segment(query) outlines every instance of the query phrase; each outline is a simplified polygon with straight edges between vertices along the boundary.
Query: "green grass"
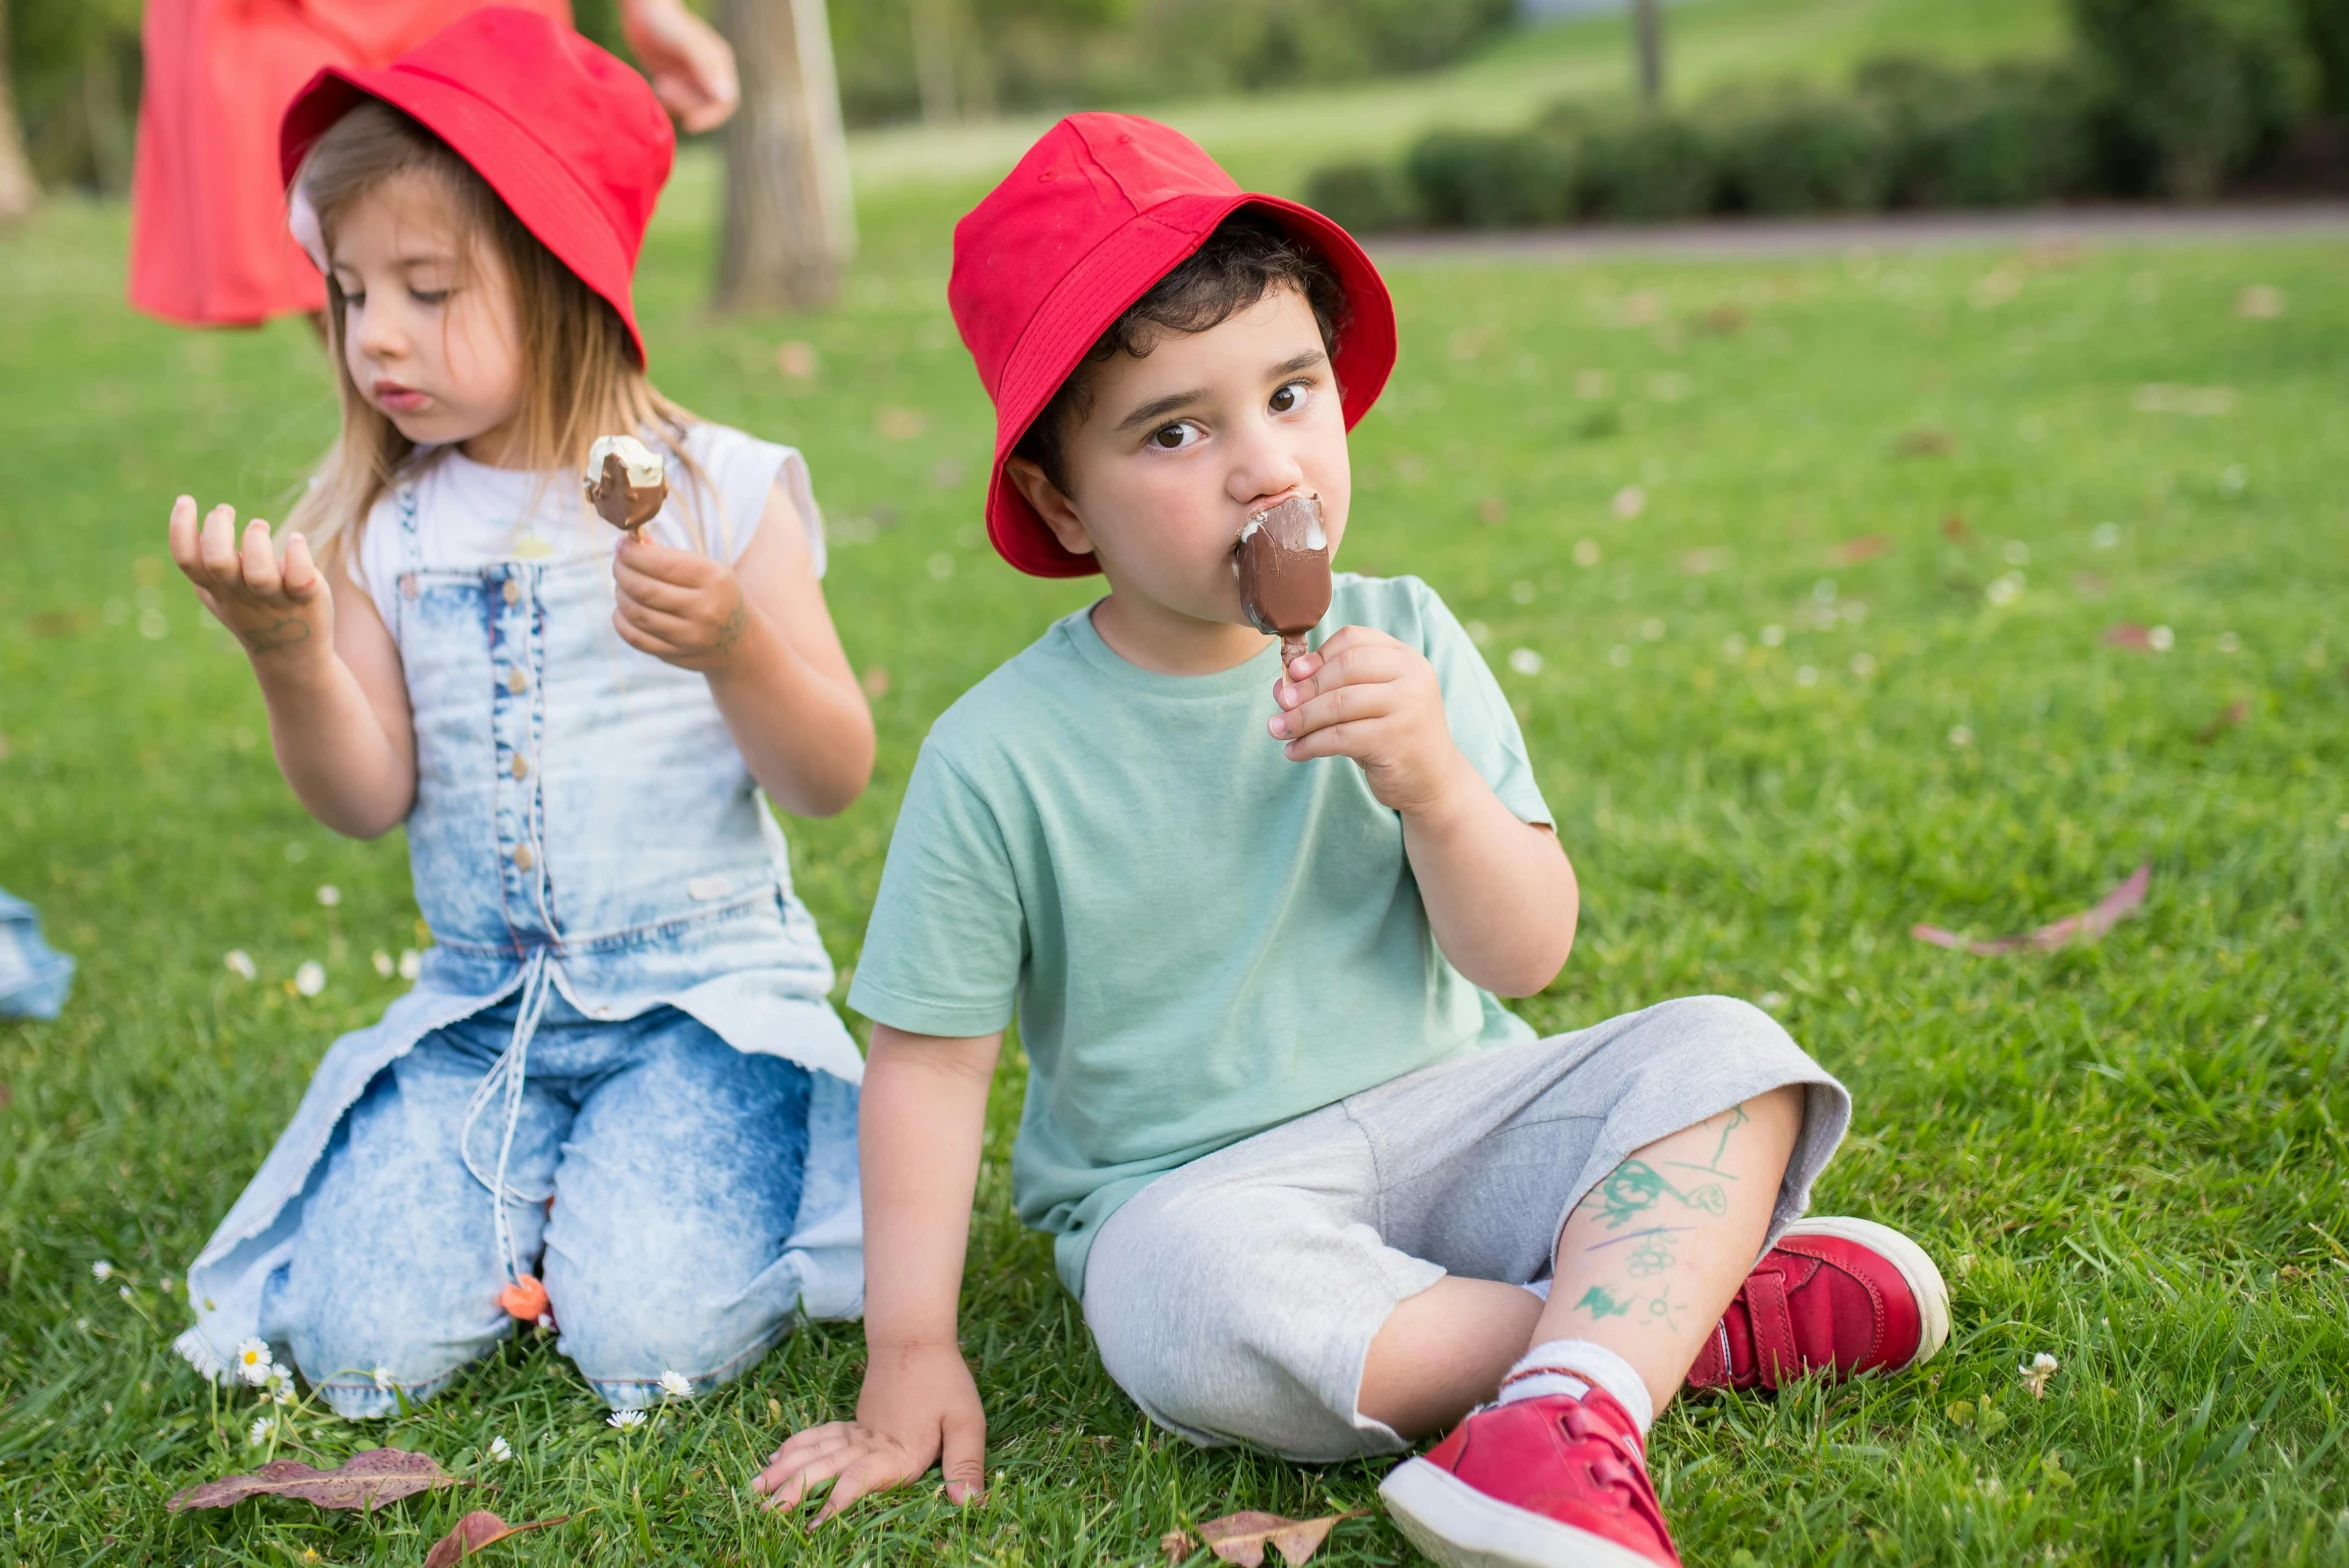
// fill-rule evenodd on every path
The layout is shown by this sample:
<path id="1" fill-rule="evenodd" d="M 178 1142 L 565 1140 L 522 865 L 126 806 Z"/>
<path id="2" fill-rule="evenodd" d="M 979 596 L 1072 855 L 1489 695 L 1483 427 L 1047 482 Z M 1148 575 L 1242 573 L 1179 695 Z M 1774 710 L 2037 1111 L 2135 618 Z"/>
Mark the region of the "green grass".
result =
<path id="1" fill-rule="evenodd" d="M 1358 434 L 1350 567 L 1422 574 L 1487 635 L 1585 883 L 1585 933 L 1564 976 L 1525 1012 L 1555 1029 L 1698 989 L 1762 999 L 1855 1092 L 1857 1119 L 1820 1202 L 1908 1227 L 1944 1260 L 1956 1292 L 1956 1336 L 1931 1368 L 1878 1382 L 1675 1408 L 1658 1424 L 1654 1466 L 1692 1563 L 2349 1563 L 2349 1463 L 2340 1452 L 2349 1315 L 2349 784 L 2349 507 L 2340 483 L 2349 247 L 2309 244 L 2053 255 L 1949 254 L 1715 264 L 1407 268 L 1394 276 L 1406 346 L 1393 389 Z M 924 1486 L 812 1539 L 756 1513 L 743 1482 L 783 1428 L 847 1411 L 862 1363 L 854 1327 L 803 1332 L 735 1386 L 624 1436 L 544 1343 L 511 1349 L 388 1430 L 299 1420 L 304 1457 L 388 1440 L 495 1483 L 354 1518 L 264 1500 L 225 1515 L 167 1516 L 165 1495 L 247 1463 L 252 1400 L 211 1394 L 167 1348 L 186 1315 L 173 1281 L 253 1170 L 332 1036 L 373 1019 L 395 991 L 368 959 L 419 942 L 400 843 L 344 843 L 305 820 L 274 773 L 246 667 L 166 569 L 162 522 L 177 489 L 274 514 L 329 431 L 323 367 L 305 328 L 191 337 L 120 309 L 121 214 L 64 204 L 0 247 L 0 422 L 17 457 L 0 504 L 0 885 L 35 899 L 83 972 L 60 1022 L 0 1026 L 0 1564 L 410 1562 L 468 1506 L 576 1521 L 498 1549 L 512 1562 L 1154 1563 L 1160 1532 L 1247 1505 L 1294 1513 L 1371 1505 L 1379 1466 L 1305 1470 L 1154 1435 L 1103 1376 L 1041 1241 L 1009 1219 L 1003 1164 L 1019 1082 L 999 1085 L 968 1298 L 966 1339 L 994 1418 L 990 1501 L 956 1514 Z M 923 728 L 954 696 L 1089 591 L 1019 579 L 985 552 L 975 518 L 990 419 L 941 304 L 949 199 L 909 184 L 867 203 L 867 266 L 830 317 L 713 322 L 699 308 L 709 251 L 690 180 L 650 247 L 642 294 L 664 385 L 699 410 L 808 448 L 837 540 L 829 594 L 858 667 L 888 671 L 875 787 L 838 821 L 791 825 L 800 884 L 842 965 L 853 963 L 896 802 Z M 2087 904 L 2144 858 L 2155 866 L 2148 907 L 2093 948 L 1982 960 L 1912 942 L 1910 923 L 2016 931 Z M 2233 412 L 2204 419 L 2132 408 L 2144 383 L 2233 388 Z M 1401 1539 L 1377 1518 L 1342 1525 L 1322 1562 L 1402 1562 Z M 822 354 L 812 388 L 775 372 L 776 344 L 801 336 Z M 2164 655 L 2104 644 L 2121 620 L 2174 629 Z M 2015 1370 L 2042 1349 L 2064 1364 L 2041 1402 Z M 2280 321 L 2236 314 L 2247 284 L 2286 292 Z M 283 984 L 305 958 L 332 975 L 315 1000 Z M 889 440 L 879 409 L 919 410 L 924 434 Z M 1889 548 L 1842 564 L 1836 544 L 1872 534 Z M 1904 457 L 1902 436 L 1930 429 L 1949 450 Z M 231 947 L 256 957 L 259 985 L 222 967 Z M 2237 700 L 2241 726 L 2196 737 Z"/>

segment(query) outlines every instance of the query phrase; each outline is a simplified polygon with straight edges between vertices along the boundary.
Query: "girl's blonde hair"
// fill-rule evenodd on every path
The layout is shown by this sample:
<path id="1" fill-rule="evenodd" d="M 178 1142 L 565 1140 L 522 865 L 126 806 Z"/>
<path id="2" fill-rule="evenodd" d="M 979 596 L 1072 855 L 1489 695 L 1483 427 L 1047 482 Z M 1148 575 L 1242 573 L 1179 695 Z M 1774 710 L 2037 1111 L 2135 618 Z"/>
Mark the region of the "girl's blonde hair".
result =
<path id="1" fill-rule="evenodd" d="M 315 143 L 297 176 L 331 255 L 338 220 L 356 200 L 396 177 L 419 176 L 437 189 L 456 225 L 461 270 L 470 272 L 487 259 L 502 264 L 512 282 L 524 370 L 519 415 L 520 449 L 510 455 L 523 467 L 542 471 L 580 468 L 595 437 L 608 433 L 651 433 L 664 441 L 695 480 L 703 477 L 683 452 L 683 439 L 695 416 L 655 391 L 637 359 L 628 329 L 612 305 L 593 291 L 522 224 L 476 171 L 430 131 L 390 106 L 372 100 L 353 108 Z M 345 359 L 346 299 L 330 271 L 325 327 L 341 400 L 341 429 L 287 519 L 286 529 L 304 531 L 318 560 L 356 574 L 360 538 L 370 511 L 415 459 L 419 449 L 359 393 Z M 672 483 L 672 493 L 682 502 L 687 487 Z"/>

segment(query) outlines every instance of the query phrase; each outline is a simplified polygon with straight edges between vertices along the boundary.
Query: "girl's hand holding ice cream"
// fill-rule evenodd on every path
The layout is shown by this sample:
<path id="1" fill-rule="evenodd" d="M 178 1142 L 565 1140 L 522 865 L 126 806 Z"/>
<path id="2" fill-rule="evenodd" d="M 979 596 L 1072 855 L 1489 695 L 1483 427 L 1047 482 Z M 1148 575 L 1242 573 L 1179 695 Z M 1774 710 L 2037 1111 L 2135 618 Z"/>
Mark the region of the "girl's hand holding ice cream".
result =
<path id="1" fill-rule="evenodd" d="M 198 528 L 195 499 L 182 495 L 174 505 L 169 524 L 169 542 L 174 561 L 190 581 L 207 609 L 238 638 L 256 665 L 285 666 L 333 658 L 333 600 L 301 534 L 288 535 L 284 560 L 277 559 L 268 523 L 252 518 L 239 537 L 233 508 L 217 505 Z"/>
<path id="2" fill-rule="evenodd" d="M 698 552 L 673 548 L 631 534 L 623 540 L 613 562 L 616 599 L 614 626 L 619 636 L 634 648 L 681 667 L 712 674 L 729 666 L 745 644 L 773 630 L 771 622 L 755 607 L 730 568 Z"/>

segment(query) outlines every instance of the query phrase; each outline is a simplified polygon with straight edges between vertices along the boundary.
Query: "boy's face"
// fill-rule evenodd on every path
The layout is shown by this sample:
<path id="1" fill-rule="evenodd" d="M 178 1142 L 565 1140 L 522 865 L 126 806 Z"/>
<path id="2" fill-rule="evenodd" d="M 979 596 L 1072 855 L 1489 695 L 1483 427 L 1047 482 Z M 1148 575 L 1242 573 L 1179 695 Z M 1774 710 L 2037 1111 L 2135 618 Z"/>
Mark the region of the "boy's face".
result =
<path id="1" fill-rule="evenodd" d="M 1196 333 L 1163 333 L 1141 359 L 1119 354 L 1093 370 L 1091 407 L 1063 433 L 1064 495 L 1031 462 L 1013 459 L 1013 477 L 1066 549 L 1097 555 L 1114 592 L 1188 620 L 1246 624 L 1230 553 L 1251 516 L 1295 494 L 1319 499 L 1333 559 L 1343 537 L 1350 495 L 1348 448 L 1340 396 L 1313 312 L 1301 291 L 1284 285 L 1216 326 Z"/>

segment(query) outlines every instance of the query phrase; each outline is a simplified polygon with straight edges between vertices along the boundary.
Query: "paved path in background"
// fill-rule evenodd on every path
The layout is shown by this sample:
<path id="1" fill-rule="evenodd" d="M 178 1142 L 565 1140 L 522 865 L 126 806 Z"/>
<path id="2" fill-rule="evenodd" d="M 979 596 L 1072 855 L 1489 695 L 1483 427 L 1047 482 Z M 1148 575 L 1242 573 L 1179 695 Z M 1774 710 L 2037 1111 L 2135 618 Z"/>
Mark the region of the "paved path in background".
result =
<path id="1" fill-rule="evenodd" d="M 2000 212 L 1898 214 L 1798 220 L 1730 219 L 1663 225 L 1601 225 L 1526 231 L 1475 231 L 1379 237 L 1367 247 L 1381 265 L 1466 262 L 1549 264 L 1631 256 L 1689 259 L 1739 259 L 1841 252 L 1862 246 L 1886 251 L 2006 247 L 2048 243 L 2207 244 L 2284 239 L 2349 239 L 2349 201 L 2190 209 L 2118 208 Z"/>

